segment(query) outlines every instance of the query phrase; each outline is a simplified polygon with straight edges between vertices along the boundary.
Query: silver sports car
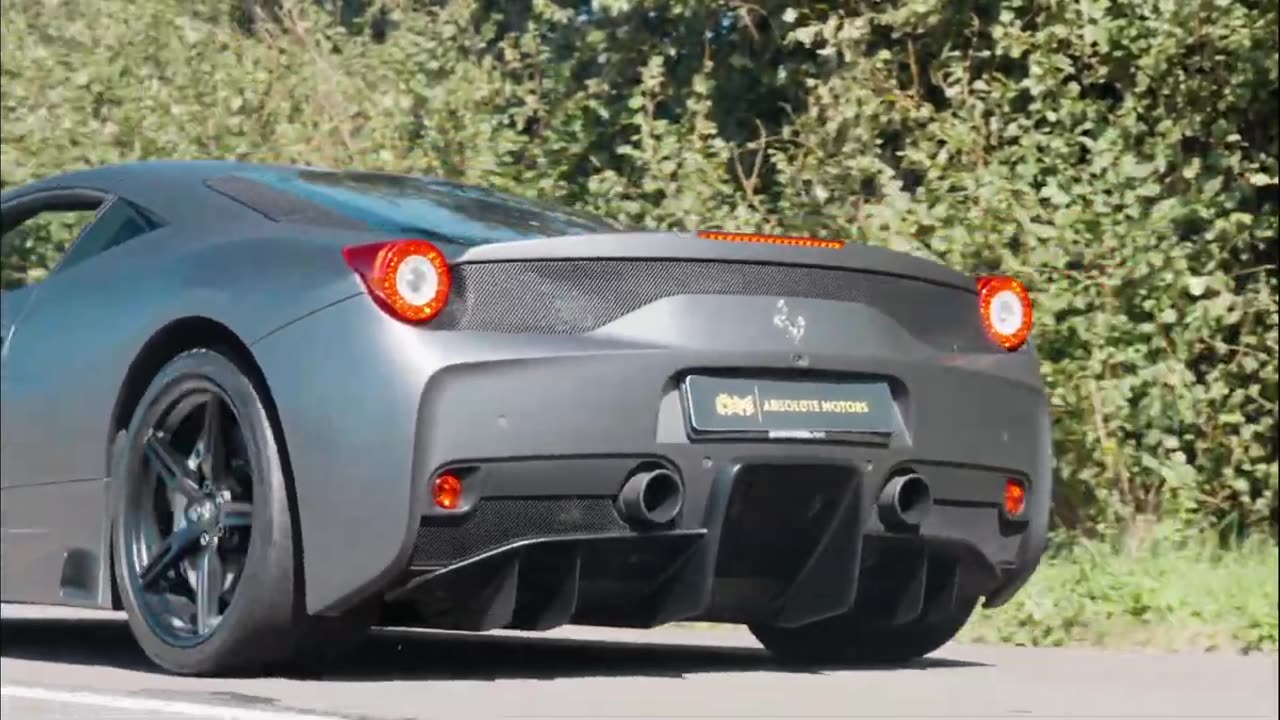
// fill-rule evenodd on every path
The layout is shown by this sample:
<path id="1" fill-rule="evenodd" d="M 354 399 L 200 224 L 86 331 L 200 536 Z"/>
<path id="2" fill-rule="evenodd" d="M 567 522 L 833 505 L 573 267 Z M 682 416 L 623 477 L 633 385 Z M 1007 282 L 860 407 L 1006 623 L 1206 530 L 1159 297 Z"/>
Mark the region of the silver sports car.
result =
<path id="1" fill-rule="evenodd" d="M 974 278 L 923 259 L 842 241 L 735 233 L 636 231 L 559 207 L 432 178 L 211 161 L 130 163 L 64 174 L 4 192 L 0 200 L 6 254 L 30 247 L 31 227 L 69 213 L 87 219 L 48 274 L 6 272 L 2 320 L 3 601 L 123 609 L 145 653 L 170 672 L 193 674 L 261 672 L 324 658 L 378 623 L 462 630 L 547 629 L 568 623 L 642 627 L 693 619 L 745 624 L 781 660 L 803 663 L 904 661 L 931 652 L 953 637 L 977 606 L 999 607 L 1024 585 L 1045 550 L 1053 465 L 1048 404 L 1030 334 L 1033 310 L 1025 287 L 1005 275 Z"/>

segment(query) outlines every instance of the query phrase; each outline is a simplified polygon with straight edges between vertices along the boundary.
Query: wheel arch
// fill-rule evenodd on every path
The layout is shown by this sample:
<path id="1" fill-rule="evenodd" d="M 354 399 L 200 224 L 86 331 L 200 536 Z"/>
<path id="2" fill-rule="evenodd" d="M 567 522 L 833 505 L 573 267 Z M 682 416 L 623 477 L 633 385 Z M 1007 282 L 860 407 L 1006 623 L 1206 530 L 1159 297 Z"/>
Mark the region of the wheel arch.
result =
<path id="1" fill-rule="evenodd" d="M 227 326 L 215 320 L 201 316 L 188 316 L 171 321 L 152 334 L 135 355 L 127 370 L 114 403 L 107 435 L 107 463 L 112 461 L 111 449 L 117 433 L 127 428 L 150 382 L 164 365 L 183 352 L 202 347 L 222 350 L 232 355 L 232 359 L 257 376 L 251 378 L 269 392 L 265 378 L 249 347 Z"/>
<path id="2" fill-rule="evenodd" d="M 113 461 L 117 438 L 127 429 L 150 383 L 164 366 L 182 353 L 199 348 L 205 348 L 226 354 L 248 377 L 259 393 L 281 453 L 289 510 L 296 520 L 293 524 L 295 552 L 299 555 L 295 564 L 295 587 L 300 598 L 305 598 L 304 569 L 301 559 L 301 528 L 298 519 L 298 506 L 289 452 L 278 409 L 265 374 L 248 345 L 228 325 L 204 316 L 186 316 L 169 322 L 152 334 L 135 355 L 118 390 L 106 436 L 106 459 L 109 477 L 114 470 Z M 113 570 L 110 574 L 112 607 L 117 610 L 122 609 L 117 579 Z M 113 546 L 108 542 L 107 551 L 110 567 L 114 569 Z M 114 525 L 115 518 L 111 517 L 108 527 Z"/>

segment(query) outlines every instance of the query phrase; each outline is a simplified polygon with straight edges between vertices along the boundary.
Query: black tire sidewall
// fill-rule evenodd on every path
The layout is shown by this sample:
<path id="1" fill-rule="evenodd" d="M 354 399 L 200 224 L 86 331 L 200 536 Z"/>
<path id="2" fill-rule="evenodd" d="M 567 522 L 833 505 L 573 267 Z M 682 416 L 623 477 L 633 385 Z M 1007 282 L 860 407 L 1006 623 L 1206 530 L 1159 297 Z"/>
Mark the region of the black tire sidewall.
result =
<path id="1" fill-rule="evenodd" d="M 937 650 L 955 637 L 967 622 L 976 607 L 977 598 L 957 598 L 954 606 L 931 617 L 919 619 L 899 625 L 869 624 L 851 612 L 797 627 L 784 627 L 752 625 L 748 628 L 767 650 L 783 662 L 804 665 L 831 663 L 876 664 L 900 664 L 916 660 Z"/>
<path id="2" fill-rule="evenodd" d="M 227 674 L 252 671 L 285 657 L 295 644 L 298 628 L 293 521 L 289 509 L 287 480 L 279 444 L 261 392 L 248 372 L 227 356 L 210 348 L 183 352 L 160 370 L 142 397 L 123 440 L 125 446 L 113 454 L 113 562 L 119 591 L 133 634 L 147 655 L 164 669 L 181 674 Z M 201 643 L 185 647 L 173 646 L 155 633 L 144 617 L 128 565 L 126 526 L 121 520 L 132 495 L 133 484 L 140 481 L 143 462 L 143 436 L 170 403 L 198 382 L 213 383 L 223 390 L 237 419 L 253 472 L 253 507 L 252 532 L 246 564 L 226 613 L 213 633 Z"/>

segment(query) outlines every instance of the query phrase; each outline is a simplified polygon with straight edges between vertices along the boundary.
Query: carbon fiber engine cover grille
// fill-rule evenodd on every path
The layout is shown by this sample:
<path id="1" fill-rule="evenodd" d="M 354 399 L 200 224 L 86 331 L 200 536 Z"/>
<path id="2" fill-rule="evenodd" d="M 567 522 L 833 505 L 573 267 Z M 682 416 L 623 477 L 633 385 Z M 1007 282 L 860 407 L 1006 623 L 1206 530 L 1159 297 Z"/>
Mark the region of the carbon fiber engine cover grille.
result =
<path id="1" fill-rule="evenodd" d="M 454 267 L 454 285 L 449 304 L 432 326 L 443 329 L 514 333 L 574 334 L 592 331 L 657 300 L 671 296 L 708 294 L 795 297 L 861 303 L 889 315 L 914 336 L 941 349 L 973 352 L 996 351 L 981 328 L 975 296 L 971 293 L 918 280 L 839 269 L 802 266 L 709 261 L 603 260 L 518 261 L 464 264 Z"/>
<path id="2" fill-rule="evenodd" d="M 525 539 L 584 534 L 609 534 L 626 533 L 630 530 L 615 511 L 612 500 L 606 497 L 535 497 L 531 498 L 492 498 L 480 500 L 472 512 L 457 518 L 423 518 L 418 530 L 412 556 L 412 564 L 420 566 L 434 566 L 452 563 L 513 542 Z"/>

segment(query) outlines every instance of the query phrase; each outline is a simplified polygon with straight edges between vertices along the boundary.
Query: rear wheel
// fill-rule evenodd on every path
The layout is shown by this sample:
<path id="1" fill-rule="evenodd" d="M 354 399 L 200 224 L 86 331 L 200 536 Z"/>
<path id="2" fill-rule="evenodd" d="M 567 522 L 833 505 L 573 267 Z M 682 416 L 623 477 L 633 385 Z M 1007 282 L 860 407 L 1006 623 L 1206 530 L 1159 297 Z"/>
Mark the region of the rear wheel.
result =
<path id="1" fill-rule="evenodd" d="M 159 372 L 144 395 L 116 454 L 115 483 L 114 570 L 132 631 L 147 655 L 161 667 L 179 674 L 220 674 L 252 672 L 288 658 L 302 645 L 308 621 L 301 609 L 292 518 L 281 452 L 259 388 L 232 359 L 211 350 L 198 349 L 179 355 Z"/>
<path id="2" fill-rule="evenodd" d="M 976 605 L 977 598 L 958 599 L 949 607 L 934 610 L 926 616 L 902 624 L 892 625 L 878 619 L 873 620 L 852 612 L 793 628 L 751 626 L 751 631 L 766 649 L 783 662 L 809 665 L 850 663 L 865 664 L 895 664 L 908 662 L 932 653 L 955 637 L 971 615 Z"/>

